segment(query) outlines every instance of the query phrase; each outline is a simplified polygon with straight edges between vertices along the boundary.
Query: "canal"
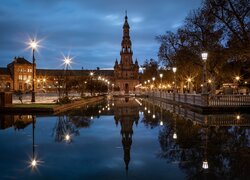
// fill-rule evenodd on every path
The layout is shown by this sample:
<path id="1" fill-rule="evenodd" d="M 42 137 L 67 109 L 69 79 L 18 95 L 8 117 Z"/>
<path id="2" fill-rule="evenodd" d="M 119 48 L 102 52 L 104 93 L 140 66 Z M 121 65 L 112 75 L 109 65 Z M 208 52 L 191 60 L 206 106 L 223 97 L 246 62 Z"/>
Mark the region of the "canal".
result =
<path id="1" fill-rule="evenodd" d="M 104 101 L 94 105 L 82 107 L 65 113 L 52 116 L 30 115 L 31 114 L 13 115 L 0 114 L 0 179 L 118 179 L 136 179 L 140 180 L 155 179 L 233 179 L 248 179 L 250 175 L 250 115 L 246 113 L 235 112 L 203 115 L 180 106 L 175 106 L 150 99 L 130 98 L 118 98 Z"/>

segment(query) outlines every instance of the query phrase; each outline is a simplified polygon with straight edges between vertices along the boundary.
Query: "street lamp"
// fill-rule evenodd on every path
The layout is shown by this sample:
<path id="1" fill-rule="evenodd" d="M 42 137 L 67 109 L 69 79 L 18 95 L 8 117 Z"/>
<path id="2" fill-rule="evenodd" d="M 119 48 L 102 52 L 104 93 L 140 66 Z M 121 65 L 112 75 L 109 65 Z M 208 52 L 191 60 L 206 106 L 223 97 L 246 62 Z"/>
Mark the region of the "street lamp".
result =
<path id="1" fill-rule="evenodd" d="M 172 70 L 174 74 L 174 92 L 176 92 L 176 75 L 177 67 L 173 67 Z"/>
<path id="2" fill-rule="evenodd" d="M 191 78 L 189 78 L 187 79 L 188 85 L 188 91 L 190 94 L 190 88 Z"/>
<path id="3" fill-rule="evenodd" d="M 34 54 L 35 50 L 38 46 L 38 43 L 33 39 L 29 44 L 32 50 L 32 63 L 33 61 L 32 68 L 32 97 L 31 102 L 35 102 L 35 86 L 34 88 L 35 84 L 35 62 L 36 64 Z"/>
<path id="4" fill-rule="evenodd" d="M 90 88 L 91 86 L 91 97 L 93 94 L 93 86 L 92 88 L 93 85 L 92 80 L 94 73 L 92 72 L 90 72 L 91 83 Z M 106 80 L 105 79 L 105 81 L 106 81 Z"/>
<path id="5" fill-rule="evenodd" d="M 208 53 L 206 52 L 204 52 L 200 55 L 202 56 L 203 64 L 203 80 L 202 93 L 205 94 L 207 93 L 207 76 L 206 67 L 206 63 L 208 55 Z"/>
<path id="6" fill-rule="evenodd" d="M 64 63 L 66 66 L 66 77 L 65 92 L 67 98 L 68 96 L 68 66 L 70 65 L 72 58 L 71 59 L 68 55 L 67 57 L 64 57 Z"/>
<path id="7" fill-rule="evenodd" d="M 155 85 L 155 77 L 152 77 L 153 85 Z"/>
<path id="8" fill-rule="evenodd" d="M 160 77 L 161 80 L 160 85 L 160 99 L 162 95 L 162 80 L 163 74 L 161 72 Z"/>

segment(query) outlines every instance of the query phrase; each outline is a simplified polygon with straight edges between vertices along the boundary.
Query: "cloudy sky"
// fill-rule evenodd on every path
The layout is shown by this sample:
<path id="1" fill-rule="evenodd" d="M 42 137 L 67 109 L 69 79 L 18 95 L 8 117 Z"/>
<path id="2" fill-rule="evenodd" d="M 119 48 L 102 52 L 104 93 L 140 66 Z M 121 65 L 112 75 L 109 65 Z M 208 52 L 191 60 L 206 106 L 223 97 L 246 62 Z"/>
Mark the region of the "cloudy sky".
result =
<path id="1" fill-rule="evenodd" d="M 173 31 L 182 24 L 185 17 L 191 10 L 199 7 L 202 0 L 104 0 L 73 0 L 69 1 L 49 0 L 2 0 L 0 8 L 0 66 L 5 67 L 16 56 L 24 56 L 27 60 L 31 60 L 31 50 L 27 48 L 29 39 L 36 38 L 39 42 L 39 51 L 35 54 L 38 68 L 63 68 L 62 63 L 63 55 L 69 55 L 73 57 L 72 69 L 92 69 L 97 67 L 104 68 L 108 68 L 113 67 L 115 58 L 120 59 L 120 45 L 122 37 L 122 27 L 124 20 L 125 10 L 128 10 L 128 19 L 130 26 L 130 32 L 132 43 L 132 47 L 134 52 L 133 57 L 138 59 L 141 65 L 145 59 L 156 58 L 159 45 L 155 40 L 155 36 L 163 33 L 168 30 Z"/>

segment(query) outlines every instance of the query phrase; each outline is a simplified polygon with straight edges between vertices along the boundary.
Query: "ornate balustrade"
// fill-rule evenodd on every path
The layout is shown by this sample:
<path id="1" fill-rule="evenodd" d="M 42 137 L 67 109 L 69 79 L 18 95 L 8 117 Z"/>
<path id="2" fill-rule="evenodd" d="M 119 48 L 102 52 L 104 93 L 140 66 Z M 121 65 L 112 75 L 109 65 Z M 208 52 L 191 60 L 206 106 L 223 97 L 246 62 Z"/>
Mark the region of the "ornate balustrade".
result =
<path id="1" fill-rule="evenodd" d="M 188 94 L 170 93 L 164 92 L 160 93 L 159 91 L 152 91 L 150 92 L 144 93 L 150 97 L 159 98 L 163 100 L 167 100 L 177 102 L 183 103 L 191 105 L 206 107 L 227 107 L 246 106 L 250 106 L 250 95 L 220 95 L 200 94 Z"/>

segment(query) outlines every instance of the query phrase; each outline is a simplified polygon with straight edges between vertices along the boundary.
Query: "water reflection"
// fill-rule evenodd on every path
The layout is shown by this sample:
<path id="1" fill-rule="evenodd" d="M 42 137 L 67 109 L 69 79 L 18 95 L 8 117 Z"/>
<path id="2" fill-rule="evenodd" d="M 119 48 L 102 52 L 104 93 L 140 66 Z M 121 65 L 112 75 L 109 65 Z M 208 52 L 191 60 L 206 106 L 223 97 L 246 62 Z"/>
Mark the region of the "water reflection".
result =
<path id="1" fill-rule="evenodd" d="M 114 117 L 115 123 L 116 125 L 120 124 L 121 128 L 122 142 L 124 154 L 124 160 L 126 172 L 128 173 L 130 158 L 130 152 L 132 144 L 133 128 L 134 123 L 137 127 L 139 119 L 139 113 L 140 107 L 137 100 L 136 102 L 134 99 L 125 98 L 123 99 L 116 99 L 114 102 Z"/>
<path id="2" fill-rule="evenodd" d="M 178 165 L 186 174 L 188 179 L 216 178 L 217 179 L 244 179 L 250 176 L 248 168 L 250 167 L 250 146 L 249 129 L 250 123 L 249 115 L 236 113 L 228 114 L 201 114 L 182 107 L 146 100 L 144 103 L 147 108 L 151 106 L 153 103 L 166 110 L 163 116 L 165 120 L 164 125 L 160 130 L 159 135 L 159 139 L 161 150 L 159 157 L 164 159 L 169 163 L 178 163 Z M 150 118 L 150 116 L 145 115 L 144 118 L 147 118 L 143 121 L 153 127 L 157 124 Z"/>
<path id="3" fill-rule="evenodd" d="M 6 129 L 12 127 L 15 129 L 13 130 L 18 130 L 26 128 L 28 125 L 32 123 L 32 116 L 30 115 L 10 115 L 0 114 L 0 129 Z"/>
<path id="4" fill-rule="evenodd" d="M 77 136 L 79 135 L 79 131 L 75 125 L 74 125 L 69 116 L 59 116 L 54 128 L 53 127 L 53 131 L 52 135 L 54 138 L 56 142 L 60 142 L 65 141 L 68 143 L 71 143 L 73 140 L 72 136 Z"/>
<path id="5" fill-rule="evenodd" d="M 31 166 L 32 170 L 37 169 L 37 167 L 40 163 L 40 162 L 37 157 L 37 155 L 35 149 L 35 127 L 36 117 L 34 115 L 30 115 L 32 116 L 32 156 L 30 160 L 30 168 Z"/>
<path id="6" fill-rule="evenodd" d="M 95 168 L 103 165 L 102 173 L 109 168 L 117 167 L 121 168 L 123 172 L 130 170 L 129 174 L 136 173 L 132 168 L 139 169 L 135 162 L 140 161 L 143 168 L 146 167 L 152 168 L 155 176 L 159 175 L 157 170 L 161 167 L 152 167 L 151 163 L 154 161 L 160 161 L 162 166 L 174 168 L 178 167 L 177 173 L 184 172 L 187 179 L 201 179 L 205 178 L 209 179 L 213 178 L 218 179 L 247 179 L 250 175 L 249 169 L 250 165 L 250 141 L 249 134 L 250 118 L 249 114 L 242 114 L 238 112 L 225 114 L 199 114 L 183 107 L 164 103 L 156 100 L 128 98 L 122 98 L 118 99 L 110 100 L 95 105 L 82 107 L 54 117 L 50 127 L 42 136 L 35 134 L 42 130 L 37 127 L 37 121 L 38 117 L 29 115 L 0 115 L 0 129 L 6 129 L 11 127 L 15 130 L 26 128 L 32 126 L 32 153 L 29 145 L 28 150 L 30 155 L 29 162 L 30 169 L 36 169 L 42 162 L 38 157 L 38 150 L 47 148 L 49 142 L 53 142 L 49 147 L 46 153 L 50 153 L 55 148 L 55 152 L 61 153 L 62 160 L 59 162 L 63 164 L 65 159 L 70 158 L 74 159 L 74 163 L 80 159 L 80 164 L 85 163 L 84 169 L 92 163 L 96 163 Z M 112 148 L 117 140 L 122 147 L 122 151 L 117 153 L 117 149 Z M 35 141 L 43 139 L 47 132 L 48 134 L 47 141 L 39 143 L 40 147 L 38 149 Z M 150 162 L 144 162 L 146 157 L 153 157 Z M 154 143 L 145 145 L 144 143 L 153 139 Z M 98 166 L 100 159 L 106 162 Z M 138 177 L 146 172 L 140 171 Z M 153 151 L 146 151 L 153 146 Z M 51 166 L 47 163 L 49 159 L 45 159 L 46 165 Z M 166 177 L 164 172 L 159 177 Z M 47 121 L 43 127 L 48 127 Z M 146 134 L 150 131 L 156 134 Z M 83 139 L 81 141 L 77 141 L 78 137 Z M 151 139 L 147 138 L 154 135 L 155 137 Z M 92 150 L 96 153 L 92 157 Z M 114 123 L 118 128 L 113 128 Z M 39 156 L 43 153 L 39 150 Z M 121 158 L 122 157 L 121 161 L 114 161 Z M 69 154 L 73 151 L 74 156 Z M 120 157 L 114 158 L 115 154 Z M 143 152 L 144 156 L 139 157 Z M 118 177 L 113 179 L 123 179 Z M 56 155 L 52 154 L 49 158 Z M 101 150 L 95 150 L 101 147 Z M 78 169 L 80 173 L 82 169 Z M 109 153 L 113 155 L 108 156 Z"/>

